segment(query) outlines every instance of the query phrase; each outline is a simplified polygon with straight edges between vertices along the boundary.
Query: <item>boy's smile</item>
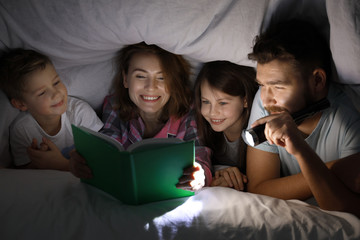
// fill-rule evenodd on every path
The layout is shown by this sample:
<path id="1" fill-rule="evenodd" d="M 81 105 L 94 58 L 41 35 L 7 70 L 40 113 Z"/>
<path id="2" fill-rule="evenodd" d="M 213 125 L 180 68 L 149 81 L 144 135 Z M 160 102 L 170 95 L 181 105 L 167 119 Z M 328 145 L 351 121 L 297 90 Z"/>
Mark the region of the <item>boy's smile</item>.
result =
<path id="1" fill-rule="evenodd" d="M 36 71 L 32 73 L 27 77 L 24 89 L 23 100 L 19 101 L 21 104 L 19 109 L 23 111 L 28 111 L 38 122 L 41 126 L 41 123 L 50 119 L 59 118 L 66 111 L 67 107 L 67 90 L 65 86 L 62 82 L 52 64 L 47 64 L 45 68 Z"/>

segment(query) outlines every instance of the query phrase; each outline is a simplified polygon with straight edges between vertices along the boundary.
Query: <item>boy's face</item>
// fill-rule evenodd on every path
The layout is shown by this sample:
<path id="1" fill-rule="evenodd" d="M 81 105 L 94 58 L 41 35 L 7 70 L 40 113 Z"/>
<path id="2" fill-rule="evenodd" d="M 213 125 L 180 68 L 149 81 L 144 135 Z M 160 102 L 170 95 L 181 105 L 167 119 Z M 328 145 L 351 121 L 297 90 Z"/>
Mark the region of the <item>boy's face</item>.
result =
<path id="1" fill-rule="evenodd" d="M 128 72 L 124 77 L 124 87 L 128 89 L 130 98 L 135 105 L 139 108 L 141 117 L 157 117 L 160 115 L 163 108 L 170 99 L 170 95 L 167 90 L 164 76 L 159 59 L 156 55 L 148 53 L 138 53 L 133 55 L 130 61 Z"/>
<path id="2" fill-rule="evenodd" d="M 20 103 L 17 108 L 23 111 L 28 111 L 36 119 L 42 118 L 45 119 L 49 117 L 58 117 L 66 111 L 67 107 L 67 90 L 65 86 L 62 82 L 52 64 L 47 64 L 45 69 L 41 69 L 34 72 L 27 76 L 26 82 L 23 94 L 23 99 Z"/>
<path id="3" fill-rule="evenodd" d="M 265 109 L 270 113 L 278 112 L 286 110 L 291 113 L 293 113 L 302 109 L 306 106 L 313 100 L 312 91 L 308 82 L 304 81 L 299 74 L 295 72 L 293 68 L 289 63 L 277 60 L 270 61 L 272 62 L 257 65 L 257 81 L 261 87 L 261 98 Z"/>

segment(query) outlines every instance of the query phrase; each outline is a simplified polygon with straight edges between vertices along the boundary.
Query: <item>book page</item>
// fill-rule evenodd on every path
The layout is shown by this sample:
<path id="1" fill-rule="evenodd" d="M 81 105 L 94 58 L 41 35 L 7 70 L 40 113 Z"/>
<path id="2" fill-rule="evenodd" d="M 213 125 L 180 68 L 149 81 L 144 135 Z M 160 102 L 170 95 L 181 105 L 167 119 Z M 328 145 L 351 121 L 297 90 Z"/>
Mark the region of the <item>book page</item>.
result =
<path id="1" fill-rule="evenodd" d="M 120 151 L 125 151 L 124 147 L 115 139 L 107 135 L 100 132 L 97 132 L 82 126 L 77 127 L 81 129 L 83 129 L 82 130 L 100 138 L 104 140 L 116 148 Z"/>
<path id="2" fill-rule="evenodd" d="M 156 147 L 166 146 L 166 145 L 184 142 L 184 141 L 178 138 L 147 138 L 149 139 L 144 139 L 141 141 L 137 142 L 133 144 L 128 147 L 127 151 L 131 152 L 132 151 L 140 151 L 153 148 Z"/>

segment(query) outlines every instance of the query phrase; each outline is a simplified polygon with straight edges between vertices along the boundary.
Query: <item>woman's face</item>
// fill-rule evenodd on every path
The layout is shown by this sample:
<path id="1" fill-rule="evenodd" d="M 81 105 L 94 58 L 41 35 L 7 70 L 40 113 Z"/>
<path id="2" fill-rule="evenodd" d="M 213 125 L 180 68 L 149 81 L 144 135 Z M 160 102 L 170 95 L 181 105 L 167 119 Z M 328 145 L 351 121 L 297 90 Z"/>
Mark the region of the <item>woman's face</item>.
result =
<path id="1" fill-rule="evenodd" d="M 207 120 L 214 131 L 219 132 L 224 132 L 229 141 L 233 141 L 240 137 L 242 129 L 242 116 L 244 109 L 247 105 L 245 101 L 239 96 L 232 96 L 210 86 L 206 80 L 201 85 L 201 113 L 203 117 Z"/>
<path id="2" fill-rule="evenodd" d="M 163 108 L 169 100 L 170 95 L 166 87 L 165 78 L 160 61 L 156 55 L 149 53 L 136 53 L 131 58 L 129 66 L 128 73 L 124 75 L 124 87 L 128 89 L 130 98 L 134 104 L 138 107 L 140 114 L 143 118 L 151 117 L 159 117 Z"/>

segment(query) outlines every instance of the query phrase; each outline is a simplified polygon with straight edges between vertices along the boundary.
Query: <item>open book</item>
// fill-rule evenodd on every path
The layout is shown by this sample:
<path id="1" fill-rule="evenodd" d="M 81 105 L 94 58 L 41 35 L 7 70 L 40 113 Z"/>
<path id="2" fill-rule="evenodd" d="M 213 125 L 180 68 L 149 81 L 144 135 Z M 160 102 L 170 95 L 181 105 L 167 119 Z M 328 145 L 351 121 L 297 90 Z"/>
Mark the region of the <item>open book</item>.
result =
<path id="1" fill-rule="evenodd" d="M 102 133 L 93 131 L 84 127 L 77 127 L 72 124 L 72 128 L 76 151 L 85 158 L 88 165 L 92 171 L 93 178 L 89 179 L 82 179 L 82 181 L 92 185 L 112 195 L 127 204 L 138 204 L 180 197 L 193 196 L 193 192 L 175 188 L 179 178 L 183 175 L 183 169 L 190 167 L 194 164 L 195 152 L 194 141 L 186 142 L 176 138 L 157 138 L 145 139 L 139 142 L 132 144 L 126 151 L 118 141 Z"/>

